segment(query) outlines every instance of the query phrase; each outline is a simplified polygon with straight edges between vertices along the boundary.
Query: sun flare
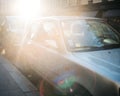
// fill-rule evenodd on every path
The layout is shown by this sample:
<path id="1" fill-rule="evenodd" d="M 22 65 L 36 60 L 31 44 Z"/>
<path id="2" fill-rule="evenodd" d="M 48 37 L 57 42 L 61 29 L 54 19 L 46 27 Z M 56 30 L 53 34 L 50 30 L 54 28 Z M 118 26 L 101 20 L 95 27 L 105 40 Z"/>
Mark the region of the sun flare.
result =
<path id="1" fill-rule="evenodd" d="M 39 14 L 40 6 L 40 0 L 19 0 L 16 5 L 17 11 L 18 14 L 27 18 L 34 17 L 38 15 Z"/>

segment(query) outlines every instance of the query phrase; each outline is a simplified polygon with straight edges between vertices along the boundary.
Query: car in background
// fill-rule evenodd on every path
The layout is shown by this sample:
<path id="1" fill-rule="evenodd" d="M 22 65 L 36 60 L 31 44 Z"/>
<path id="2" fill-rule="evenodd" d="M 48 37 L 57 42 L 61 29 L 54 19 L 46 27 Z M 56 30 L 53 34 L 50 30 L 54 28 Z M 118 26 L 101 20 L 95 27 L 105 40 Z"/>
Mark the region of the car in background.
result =
<path id="1" fill-rule="evenodd" d="M 23 18 L 19 16 L 2 16 L 0 19 L 0 29 L 1 35 L 0 33 L 1 39 L 0 37 L 1 41 L 0 39 L 1 43 L 1 54 L 6 56 L 6 57 L 12 61 L 14 61 L 17 53 L 22 41 L 23 36 L 24 38 L 25 26 L 27 21 Z"/>
<path id="2" fill-rule="evenodd" d="M 25 37 L 18 53 L 16 61 L 17 66 L 23 70 L 30 75 L 31 70 L 34 70 L 43 79 L 40 82 L 40 95 L 43 96 L 99 96 L 120 96 L 120 86 L 119 88 L 120 82 L 120 34 L 109 25 L 103 20 L 97 18 L 81 17 L 61 17 L 47 17 L 35 20 L 34 20 L 28 24 Z"/>

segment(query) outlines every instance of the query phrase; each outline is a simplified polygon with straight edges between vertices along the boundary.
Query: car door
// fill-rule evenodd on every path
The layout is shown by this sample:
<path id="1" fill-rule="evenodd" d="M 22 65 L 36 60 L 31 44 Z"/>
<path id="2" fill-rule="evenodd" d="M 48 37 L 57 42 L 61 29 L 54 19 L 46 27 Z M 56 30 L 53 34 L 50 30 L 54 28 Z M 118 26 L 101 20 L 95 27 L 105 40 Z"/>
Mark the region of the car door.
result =
<path id="1" fill-rule="evenodd" d="M 58 88 L 63 91 L 71 86 L 75 83 L 78 83 L 86 89 L 92 94 L 94 94 L 93 96 L 106 96 L 106 94 L 109 94 L 109 96 L 117 96 L 116 93 L 116 91 L 115 84 L 108 80 L 102 77 L 86 68 L 69 59 L 65 58 L 64 54 L 59 48 L 59 42 L 61 37 L 60 36 L 59 32 L 59 27 L 58 23 L 50 21 L 46 21 L 38 23 L 37 24 L 35 28 L 35 24 L 31 26 L 29 31 L 30 31 L 28 38 L 28 42 L 23 47 L 21 52 L 20 53 L 22 54 L 21 57 L 25 62 L 23 68 L 28 68 L 35 71 L 35 72 L 39 74 L 39 76 L 54 86 Z M 102 86 L 105 85 L 107 86 L 107 88 Z M 62 80 L 62 84 L 61 82 Z"/>
<path id="2" fill-rule="evenodd" d="M 46 22 L 41 22 L 39 25 L 39 26 L 38 30 L 34 30 L 34 28 L 31 30 L 35 32 L 30 32 L 32 33 L 31 35 L 31 39 L 27 47 L 27 51 L 29 50 L 29 52 L 27 52 L 27 55 L 26 57 L 28 57 L 27 59 L 31 60 L 30 65 L 32 70 L 34 70 L 39 74 L 45 77 L 45 78 L 49 78 L 47 77 L 51 75 L 47 75 L 53 72 L 50 71 L 52 71 L 54 67 L 58 67 L 54 65 L 58 62 L 55 58 L 57 56 L 54 54 L 59 54 L 58 51 L 59 53 L 59 48 L 57 40 L 58 38 L 55 37 L 58 31 L 56 30 L 57 28 L 58 27 L 56 22 L 44 21 Z M 59 59 L 58 56 L 57 58 Z"/>

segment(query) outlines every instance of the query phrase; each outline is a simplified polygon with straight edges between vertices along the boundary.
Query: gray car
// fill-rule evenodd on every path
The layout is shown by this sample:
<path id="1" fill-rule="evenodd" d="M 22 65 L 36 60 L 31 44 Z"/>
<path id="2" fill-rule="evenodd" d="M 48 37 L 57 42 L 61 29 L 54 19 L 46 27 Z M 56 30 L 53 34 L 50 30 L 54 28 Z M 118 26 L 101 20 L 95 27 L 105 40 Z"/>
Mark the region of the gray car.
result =
<path id="1" fill-rule="evenodd" d="M 52 87 L 50 92 L 56 96 L 93 96 L 119 96 L 120 74 L 120 34 L 110 26 L 103 20 L 97 18 L 79 17 L 47 17 L 41 19 L 35 20 L 28 24 L 25 37 L 23 40 L 23 44 L 21 47 L 16 61 L 22 64 L 16 65 L 27 71 L 33 70 L 43 78 L 40 82 L 40 90 L 41 88 L 40 94 L 44 95 L 48 93 L 49 88 L 45 83 L 46 80 Z"/>

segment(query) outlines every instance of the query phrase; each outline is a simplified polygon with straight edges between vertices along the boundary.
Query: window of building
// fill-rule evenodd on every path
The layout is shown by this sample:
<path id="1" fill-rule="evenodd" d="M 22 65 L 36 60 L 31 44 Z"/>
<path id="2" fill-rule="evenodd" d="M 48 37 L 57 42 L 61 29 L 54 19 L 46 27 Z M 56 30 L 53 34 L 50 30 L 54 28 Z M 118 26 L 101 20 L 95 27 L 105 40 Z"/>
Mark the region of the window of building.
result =
<path id="1" fill-rule="evenodd" d="M 116 1 L 114 0 L 106 0 L 109 1 Z"/>
<path id="2" fill-rule="evenodd" d="M 88 4 L 88 0 L 81 0 L 81 5 L 87 5 Z"/>
<path id="3" fill-rule="evenodd" d="M 102 2 L 102 0 L 93 0 L 93 3 L 98 3 Z"/>
<path id="4" fill-rule="evenodd" d="M 76 6 L 77 5 L 77 1 L 79 0 L 69 0 L 70 7 L 71 6 Z"/>
<path id="5" fill-rule="evenodd" d="M 60 0 L 61 7 L 68 7 L 69 5 L 68 0 Z"/>

